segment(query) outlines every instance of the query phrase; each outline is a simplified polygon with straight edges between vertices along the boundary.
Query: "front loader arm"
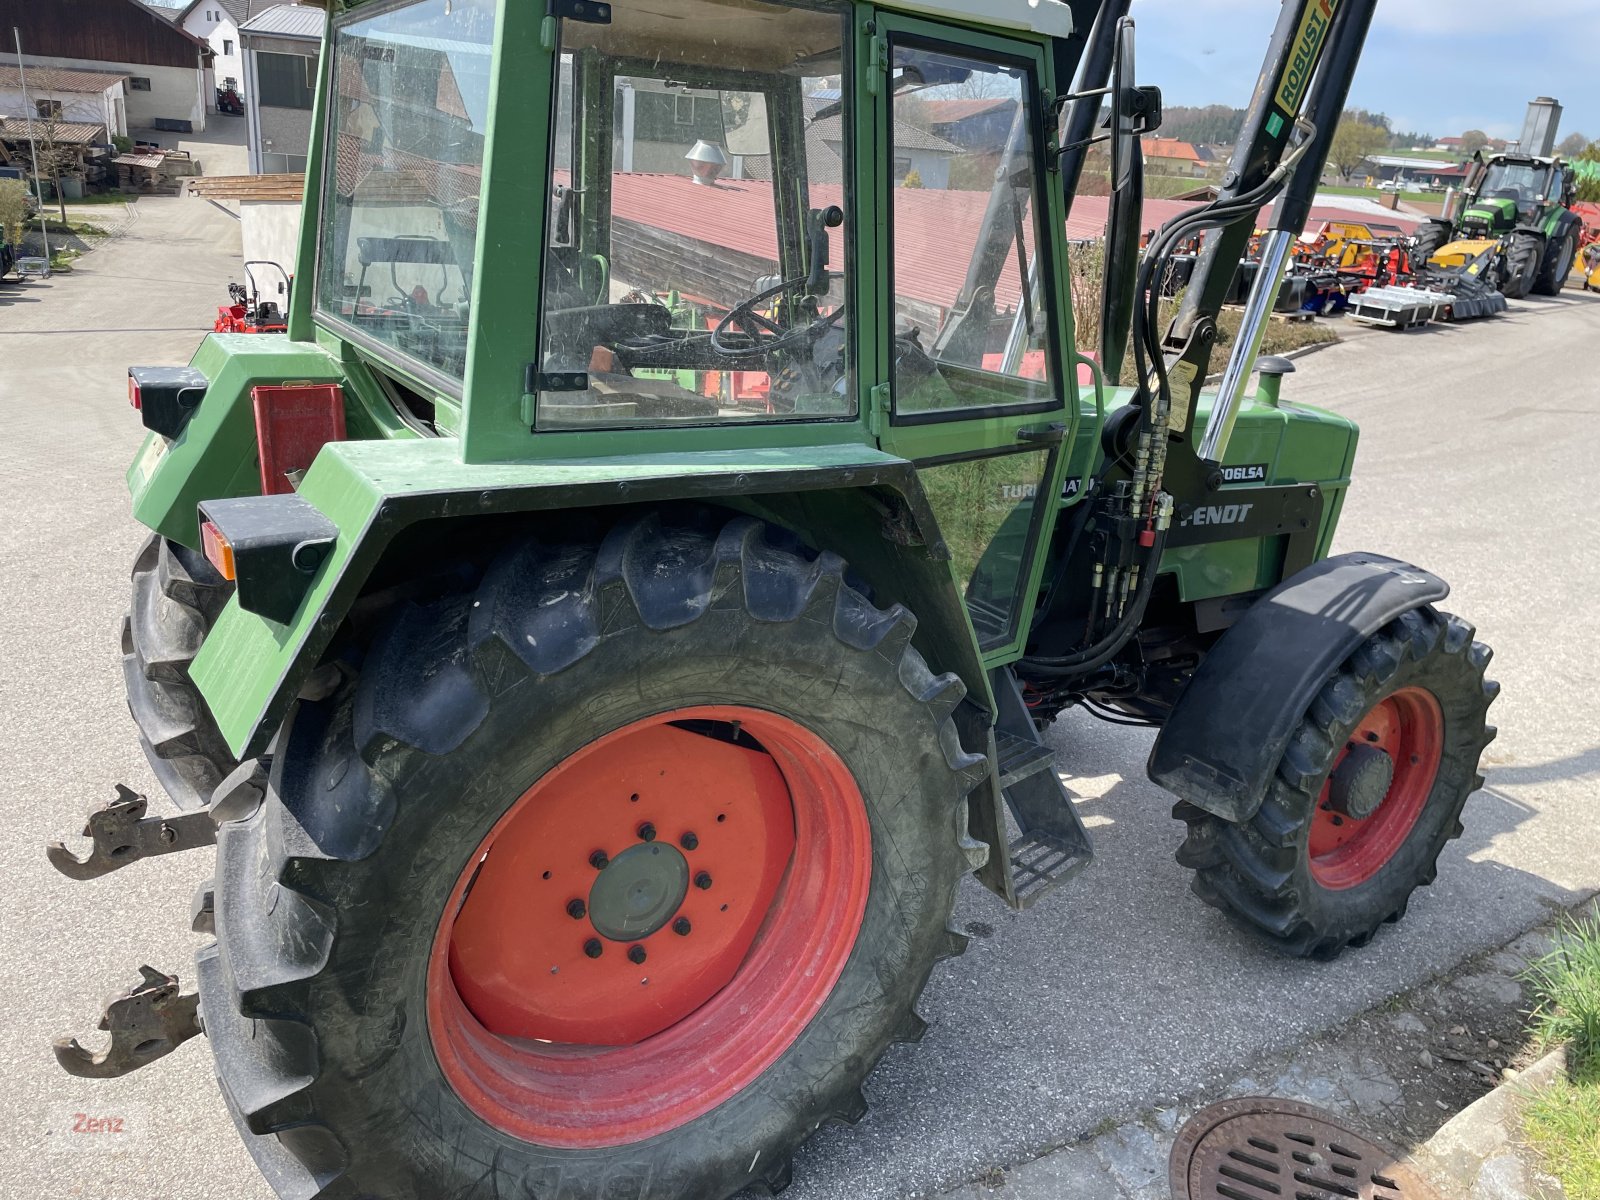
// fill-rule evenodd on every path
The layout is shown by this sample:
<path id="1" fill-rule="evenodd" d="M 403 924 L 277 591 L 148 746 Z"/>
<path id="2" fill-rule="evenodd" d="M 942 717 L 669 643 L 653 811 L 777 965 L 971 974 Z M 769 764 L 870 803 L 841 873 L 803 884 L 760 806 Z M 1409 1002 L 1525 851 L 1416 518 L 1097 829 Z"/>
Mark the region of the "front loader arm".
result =
<path id="1" fill-rule="evenodd" d="M 1284 5 L 1244 121 L 1243 130 L 1218 197 L 1218 206 L 1251 195 L 1284 167 L 1298 119 L 1311 125 L 1310 144 L 1297 148 L 1292 176 L 1270 221 L 1269 250 L 1277 250 L 1275 264 L 1265 252 L 1251 311 L 1263 323 L 1275 297 L 1291 244 L 1303 230 L 1376 6 L 1376 0 L 1289 0 Z M 1167 372 L 1172 382 L 1172 429 L 1184 432 L 1209 371 L 1217 320 L 1258 220 L 1253 207 L 1209 235 L 1179 310 L 1165 336 Z M 1213 419 L 1209 461 L 1219 460 L 1222 447 L 1214 445 L 1231 424 L 1229 379 L 1225 379 Z M 1241 390 L 1257 350 L 1243 334 L 1228 375 Z"/>

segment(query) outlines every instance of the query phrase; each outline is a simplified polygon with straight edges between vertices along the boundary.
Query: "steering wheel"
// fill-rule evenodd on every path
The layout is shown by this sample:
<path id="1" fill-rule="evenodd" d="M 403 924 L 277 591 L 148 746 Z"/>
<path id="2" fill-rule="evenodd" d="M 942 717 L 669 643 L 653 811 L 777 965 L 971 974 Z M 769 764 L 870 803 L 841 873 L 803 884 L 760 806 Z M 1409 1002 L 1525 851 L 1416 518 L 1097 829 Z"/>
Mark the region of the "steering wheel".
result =
<path id="1" fill-rule="evenodd" d="M 741 358 L 756 355 L 765 355 L 799 346 L 815 339 L 840 320 L 844 312 L 844 304 L 839 306 L 830 314 L 813 321 L 787 329 L 759 311 L 760 306 L 778 297 L 808 285 L 807 277 L 798 277 L 780 283 L 740 302 L 722 318 L 711 332 L 710 345 L 714 352 L 725 356 Z M 731 344 L 723 339 L 735 329 L 741 331 L 750 341 L 745 344 Z"/>

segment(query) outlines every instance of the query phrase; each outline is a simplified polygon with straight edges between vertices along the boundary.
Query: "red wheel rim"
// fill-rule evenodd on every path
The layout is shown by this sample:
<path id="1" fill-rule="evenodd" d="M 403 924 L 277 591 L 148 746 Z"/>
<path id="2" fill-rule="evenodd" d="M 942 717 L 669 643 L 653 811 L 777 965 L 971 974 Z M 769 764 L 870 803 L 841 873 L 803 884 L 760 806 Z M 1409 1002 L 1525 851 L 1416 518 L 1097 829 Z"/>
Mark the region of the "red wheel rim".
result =
<path id="1" fill-rule="evenodd" d="M 658 1135 L 698 1117 L 743 1090 L 792 1045 L 837 983 L 859 934 L 870 883 L 872 837 L 860 791 L 844 762 L 820 737 L 785 717 L 753 708 L 710 706 L 676 710 L 623 727 L 592 742 L 540 778 L 508 810 L 468 860 L 448 899 L 429 960 L 427 1017 L 434 1051 L 448 1082 L 474 1112 L 501 1131 L 544 1146 L 577 1149 L 621 1145 Z"/>
<path id="2" fill-rule="evenodd" d="M 1443 715 L 1435 696 L 1421 687 L 1407 687 L 1378 702 L 1368 711 L 1342 748 L 1319 794 L 1308 845 L 1311 874 L 1321 886 L 1334 890 L 1348 889 L 1370 880 L 1394 857 L 1411 833 L 1423 811 L 1436 780 L 1443 748 Z M 1353 752 L 1361 754 L 1363 747 L 1381 750 L 1392 766 L 1392 777 L 1373 811 L 1360 818 L 1338 811 L 1333 784 Z"/>

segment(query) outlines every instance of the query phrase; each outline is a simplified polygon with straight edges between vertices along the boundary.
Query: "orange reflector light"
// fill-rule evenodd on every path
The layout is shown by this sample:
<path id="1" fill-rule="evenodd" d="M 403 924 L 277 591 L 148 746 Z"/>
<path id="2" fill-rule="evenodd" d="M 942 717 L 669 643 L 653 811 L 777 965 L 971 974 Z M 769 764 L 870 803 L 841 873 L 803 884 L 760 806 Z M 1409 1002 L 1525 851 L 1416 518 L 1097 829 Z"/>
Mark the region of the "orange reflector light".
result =
<path id="1" fill-rule="evenodd" d="M 130 374 L 128 381 L 128 395 L 130 406 L 136 410 L 142 410 L 142 400 L 140 383 Z"/>
<path id="2" fill-rule="evenodd" d="M 201 528 L 203 551 L 206 558 L 228 581 L 236 581 L 236 569 L 233 548 L 213 522 L 202 522 Z"/>

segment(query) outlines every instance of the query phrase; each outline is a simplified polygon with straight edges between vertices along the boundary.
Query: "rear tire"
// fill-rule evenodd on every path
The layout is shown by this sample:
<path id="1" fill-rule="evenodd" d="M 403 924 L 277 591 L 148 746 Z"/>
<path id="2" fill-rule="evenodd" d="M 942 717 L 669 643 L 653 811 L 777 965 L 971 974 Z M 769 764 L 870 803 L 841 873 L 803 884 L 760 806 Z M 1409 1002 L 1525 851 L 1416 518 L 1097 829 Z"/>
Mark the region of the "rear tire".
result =
<path id="1" fill-rule="evenodd" d="M 1567 231 L 1550 242 L 1544 252 L 1538 277 L 1533 287 L 1535 293 L 1546 296 L 1558 296 L 1572 270 L 1577 254 L 1578 229 L 1574 224 Z"/>
<path id="2" fill-rule="evenodd" d="M 1365 945 L 1383 924 L 1400 920 L 1414 889 L 1432 883 L 1443 846 L 1462 832 L 1460 815 L 1468 795 L 1484 783 L 1477 771 L 1483 749 L 1495 735 L 1485 716 L 1499 686 L 1484 677 L 1491 654 L 1466 622 L 1425 605 L 1404 613 L 1367 641 L 1325 682 L 1292 736 L 1259 811 L 1247 822 L 1231 823 L 1183 802 L 1173 812 L 1189 826 L 1177 860 L 1195 871 L 1193 891 L 1288 955 L 1328 959 L 1347 947 Z M 1398 726 L 1401 736 L 1386 744 L 1411 750 L 1388 760 L 1392 783 L 1380 774 L 1368 797 L 1376 810 L 1354 819 L 1338 812 L 1330 779 L 1381 725 L 1377 718 Z"/>
<path id="3" fill-rule="evenodd" d="M 787 1183 L 791 1152 L 826 1120 L 856 1121 L 866 1109 L 860 1086 L 890 1043 L 921 1035 L 914 1006 L 935 961 L 965 944 L 947 925 L 957 883 L 983 847 L 966 839 L 966 795 L 988 768 L 984 757 L 963 750 L 950 715 L 965 691 L 955 676 L 933 676 L 909 641 L 916 622 L 902 606 L 880 611 L 844 582 L 844 562 L 828 552 L 813 560 L 774 546 L 751 518 L 666 526 L 653 514 L 616 526 L 599 544 L 515 544 L 500 555 L 474 590 L 395 611 L 353 684 L 323 701 L 303 701 L 280 737 L 267 801 L 252 818 L 224 827 L 219 838 L 215 945 L 200 955 L 202 1009 L 224 1092 L 250 1150 L 281 1196 L 424 1200 L 532 1196 L 582 1200 L 627 1196 L 718 1200 L 754 1183 L 776 1191 Z M 692 941 L 669 915 L 630 949 L 605 934 L 599 890 L 567 899 L 562 872 L 595 880 L 605 863 L 509 858 L 503 831 L 556 799 L 549 787 L 589 763 L 625 779 L 637 765 L 620 749 L 640 726 L 680 739 L 700 732 L 709 758 L 756 738 L 780 771 L 796 810 L 794 855 L 754 944 L 719 997 L 732 993 L 779 936 L 809 840 L 799 816 L 807 763 L 836 760 L 856 797 L 869 879 L 852 922 L 814 922 L 839 943 L 835 982 L 789 1008 L 787 1041 L 757 1042 L 761 1071 L 730 1090 L 717 1057 L 752 1030 L 740 1007 L 685 1062 L 707 1061 L 695 1087 L 668 1086 L 682 1063 L 645 1078 L 660 1094 L 636 1108 L 612 1105 L 606 1069 L 693 1033 L 718 999 L 631 1044 L 547 1046 L 549 1038 L 502 1045 L 465 1006 L 474 948 L 456 935 L 488 895 L 512 945 L 555 937 L 584 948 L 529 984 L 557 994 L 593 967 L 624 967 L 625 952 L 648 951 L 652 1002 L 668 1000 L 674 950 Z M 706 852 L 679 830 L 681 808 L 649 813 L 651 794 L 637 807 L 639 844 Z M 561 836 L 615 801 L 620 782 L 581 791 L 593 800 L 553 827 Z M 783 725 L 816 739 L 804 761 L 779 753 L 765 730 Z M 706 706 L 736 706 L 748 724 L 666 724 Z M 626 1009 L 618 1022 L 648 1015 L 642 990 L 617 986 L 601 1002 Z M 809 996 L 801 958 L 774 997 Z M 462 1061 L 487 1045 L 491 1071 L 460 1071 Z M 693 937 L 716 921 L 715 907 L 695 914 Z M 567 1071 L 565 1088 L 548 1086 L 545 1071 Z M 617 842 L 595 835 L 596 848 L 617 855 Z"/>
<path id="4" fill-rule="evenodd" d="M 141 743 L 155 775 L 179 807 L 190 810 L 208 803 L 215 788 L 238 764 L 189 675 L 189 667 L 234 588 L 203 556 L 155 533 L 137 555 L 132 571 L 132 601 L 122 629 L 124 679 L 130 711 L 139 727 Z"/>

